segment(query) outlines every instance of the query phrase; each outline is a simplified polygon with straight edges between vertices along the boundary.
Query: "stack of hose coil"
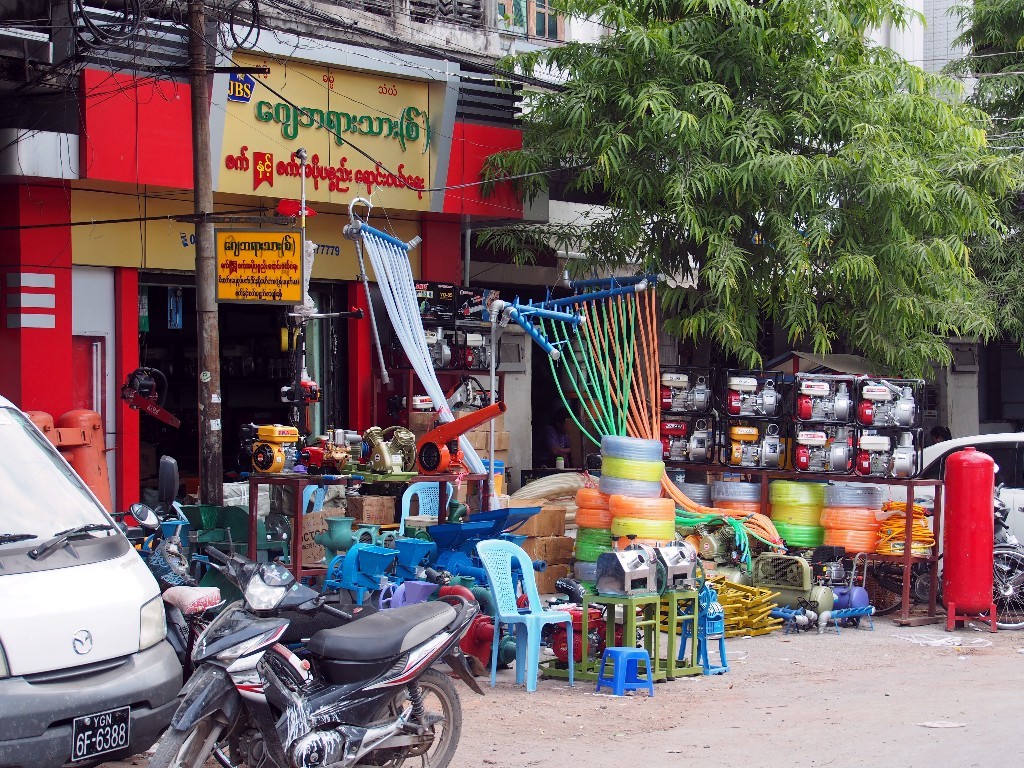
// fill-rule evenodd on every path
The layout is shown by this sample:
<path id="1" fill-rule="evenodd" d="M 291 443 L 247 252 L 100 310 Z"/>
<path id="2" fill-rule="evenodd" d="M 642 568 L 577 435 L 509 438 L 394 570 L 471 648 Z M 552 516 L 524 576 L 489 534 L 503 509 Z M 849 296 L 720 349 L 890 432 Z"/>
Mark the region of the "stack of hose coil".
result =
<path id="1" fill-rule="evenodd" d="M 713 501 L 714 508 L 730 510 L 751 514 L 760 513 L 761 484 L 756 483 L 721 481 L 715 481 L 711 488 L 711 497 Z"/>
<path id="2" fill-rule="evenodd" d="M 602 464 L 599 488 L 602 493 L 609 495 L 618 495 L 639 498 L 659 498 L 662 494 L 661 482 L 665 468 L 662 459 L 663 446 L 660 441 L 618 436 L 604 436 L 601 444 Z"/>
<path id="3" fill-rule="evenodd" d="M 779 480 L 772 482 L 769 487 L 769 497 L 772 509 L 772 520 L 780 535 L 790 547 L 803 548 L 812 548 L 822 544 L 825 537 L 825 530 L 820 524 L 821 511 L 824 505 L 825 484 Z"/>
<path id="4" fill-rule="evenodd" d="M 610 529 L 612 522 L 612 515 L 608 505 L 610 497 L 594 488 L 581 488 L 576 495 L 576 522 L 578 527 L 574 552 L 575 557 L 574 574 L 578 580 L 589 583 L 596 581 L 596 561 L 599 555 L 612 549 Z"/>
<path id="5" fill-rule="evenodd" d="M 613 518 L 610 529 L 611 536 L 618 539 L 618 547 L 621 549 L 633 542 L 655 544 L 673 540 L 675 536 L 675 503 L 669 498 L 655 498 L 631 497 L 614 494 L 610 499 L 609 506 Z"/>
<path id="6" fill-rule="evenodd" d="M 876 551 L 881 554 L 902 555 L 905 548 L 906 524 L 906 502 L 887 501 L 882 507 L 883 513 L 889 513 L 889 517 L 883 521 L 879 530 L 879 539 Z M 912 518 L 911 541 L 912 555 L 929 555 L 935 545 L 935 537 L 928 524 L 925 507 L 914 504 Z"/>
<path id="7" fill-rule="evenodd" d="M 823 544 L 844 547 L 848 553 L 875 553 L 878 543 L 878 536 L 881 523 L 879 519 L 884 494 L 880 487 L 868 485 L 834 484 L 825 489 L 825 505 L 821 512 L 820 523 L 826 530 Z"/>
<path id="8" fill-rule="evenodd" d="M 682 483 L 675 483 L 676 487 L 690 499 L 696 503 L 703 506 L 711 506 L 712 502 L 712 486 L 705 483 L 698 483 L 684 482 Z"/>

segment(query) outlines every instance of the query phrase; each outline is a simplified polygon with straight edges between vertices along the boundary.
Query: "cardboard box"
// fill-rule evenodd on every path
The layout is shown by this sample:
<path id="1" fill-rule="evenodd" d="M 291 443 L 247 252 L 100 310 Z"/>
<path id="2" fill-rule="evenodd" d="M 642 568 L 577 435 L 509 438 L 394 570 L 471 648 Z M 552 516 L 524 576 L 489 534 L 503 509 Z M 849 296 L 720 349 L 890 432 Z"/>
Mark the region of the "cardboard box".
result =
<path id="1" fill-rule="evenodd" d="M 574 540 L 570 537 L 560 536 L 552 536 L 548 537 L 529 537 L 521 546 L 533 560 L 542 560 L 550 565 L 559 564 L 567 564 L 572 560 Z"/>
<path id="2" fill-rule="evenodd" d="M 448 283 L 425 283 L 421 282 L 415 284 L 415 289 L 420 311 L 421 318 L 425 321 L 447 323 L 455 322 L 455 307 L 456 285 Z"/>
<path id="3" fill-rule="evenodd" d="M 500 292 L 497 290 L 479 287 L 472 287 L 468 288 L 458 287 L 456 297 L 456 315 L 458 320 L 465 320 L 489 322 L 491 318 L 489 308 L 492 302 L 500 298 Z"/>
<path id="4" fill-rule="evenodd" d="M 510 446 L 510 433 L 507 431 L 499 431 L 495 433 L 495 448 L 496 452 L 501 451 L 508 451 Z M 496 456 L 496 460 L 499 460 Z"/>
<path id="5" fill-rule="evenodd" d="M 387 525 L 396 523 L 396 511 L 395 496 L 354 496 L 348 498 L 348 510 L 349 516 L 353 517 L 357 523 L 363 523 L 379 525 Z"/>
<path id="6" fill-rule="evenodd" d="M 501 413 L 492 420 L 484 422 L 478 426 L 473 428 L 470 432 L 482 432 L 489 433 L 490 424 L 493 420 L 496 432 L 503 432 L 505 427 L 504 422 L 505 414 Z M 456 419 L 478 413 L 476 410 L 464 409 L 458 409 L 452 413 Z"/>
<path id="7" fill-rule="evenodd" d="M 514 532 L 518 535 L 541 537 L 550 536 L 563 536 L 565 531 L 565 507 L 549 505 L 550 506 L 541 506 L 541 511 L 529 519 L 519 528 Z M 517 504 L 518 507 L 543 505 L 543 502 L 536 502 L 532 504 Z"/>
<path id="8" fill-rule="evenodd" d="M 556 593 L 556 589 L 555 584 L 557 580 L 567 577 L 570 573 L 568 565 L 554 564 L 547 567 L 544 572 L 534 574 L 538 590 L 541 595 L 548 595 Z"/>
<path id="9" fill-rule="evenodd" d="M 303 566 L 312 566 L 321 565 L 325 555 L 325 549 L 314 541 L 313 535 L 327 531 L 327 518 L 339 514 L 335 512 L 316 512 L 303 515 L 302 520 L 302 536 L 300 546 Z"/>
<path id="10" fill-rule="evenodd" d="M 437 414 L 433 411 L 418 411 L 414 410 L 409 412 L 409 429 L 415 433 L 420 434 L 424 434 L 432 429 L 437 419 Z"/>

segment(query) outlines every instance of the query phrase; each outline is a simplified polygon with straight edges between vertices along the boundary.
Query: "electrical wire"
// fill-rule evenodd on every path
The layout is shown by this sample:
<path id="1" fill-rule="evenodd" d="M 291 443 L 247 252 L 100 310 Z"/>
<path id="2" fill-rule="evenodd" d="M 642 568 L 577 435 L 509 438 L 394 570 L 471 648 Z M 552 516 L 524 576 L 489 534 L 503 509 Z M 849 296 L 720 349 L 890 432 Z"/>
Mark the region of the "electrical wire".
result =
<path id="1" fill-rule="evenodd" d="M 879 542 L 876 550 L 879 554 L 898 555 L 904 554 L 906 535 L 906 502 L 888 501 L 882 507 L 883 511 L 894 513 L 890 518 L 882 522 L 879 532 Z M 914 555 L 929 555 L 936 542 L 933 533 L 927 523 L 926 510 L 923 506 L 915 504 L 912 509 L 911 550 Z"/>

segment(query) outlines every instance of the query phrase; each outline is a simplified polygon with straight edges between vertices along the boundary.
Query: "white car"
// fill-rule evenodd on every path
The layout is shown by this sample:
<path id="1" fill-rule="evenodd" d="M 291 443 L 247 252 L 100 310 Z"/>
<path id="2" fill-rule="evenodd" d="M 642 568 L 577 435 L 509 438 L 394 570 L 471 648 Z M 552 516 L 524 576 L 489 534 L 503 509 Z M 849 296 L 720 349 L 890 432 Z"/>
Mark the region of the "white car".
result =
<path id="1" fill-rule="evenodd" d="M 952 439 L 926 447 L 923 452 L 922 471 L 918 477 L 929 479 L 940 479 L 944 477 L 946 459 L 952 454 L 966 447 L 973 447 L 991 457 L 997 465 L 996 484 L 1003 484 L 1001 498 L 1009 508 L 1008 523 L 1012 533 L 1024 542 L 1024 473 L 1021 468 L 1024 455 L 1024 432 L 977 435 Z M 935 488 L 920 487 L 915 490 L 916 501 L 931 507 Z M 888 486 L 890 499 L 904 500 L 903 489 L 897 486 Z"/>

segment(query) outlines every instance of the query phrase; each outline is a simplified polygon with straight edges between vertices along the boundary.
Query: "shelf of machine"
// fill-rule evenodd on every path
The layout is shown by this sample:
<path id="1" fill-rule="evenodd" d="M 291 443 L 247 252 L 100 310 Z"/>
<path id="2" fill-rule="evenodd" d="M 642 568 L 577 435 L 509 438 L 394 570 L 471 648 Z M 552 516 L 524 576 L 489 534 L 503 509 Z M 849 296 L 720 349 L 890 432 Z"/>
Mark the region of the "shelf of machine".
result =
<path id="1" fill-rule="evenodd" d="M 895 485 L 900 486 L 942 486 L 942 480 L 925 478 L 896 478 L 858 475 L 854 474 L 805 472 L 790 470 L 719 464 L 699 464 L 683 461 L 664 460 L 665 465 L 674 469 L 689 469 L 699 472 L 705 472 L 767 475 L 773 479 L 799 479 L 822 482 L 850 482 Z"/>

